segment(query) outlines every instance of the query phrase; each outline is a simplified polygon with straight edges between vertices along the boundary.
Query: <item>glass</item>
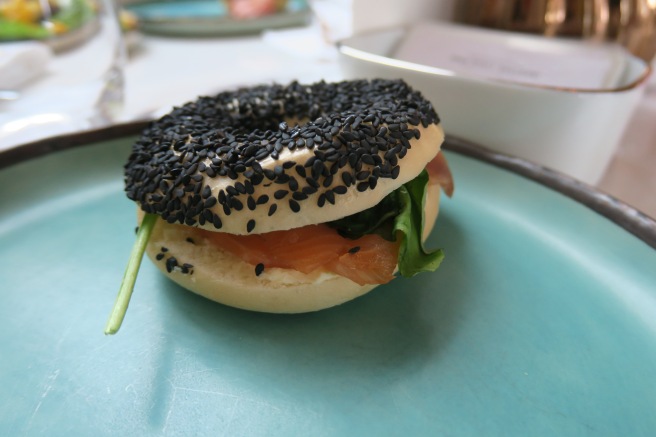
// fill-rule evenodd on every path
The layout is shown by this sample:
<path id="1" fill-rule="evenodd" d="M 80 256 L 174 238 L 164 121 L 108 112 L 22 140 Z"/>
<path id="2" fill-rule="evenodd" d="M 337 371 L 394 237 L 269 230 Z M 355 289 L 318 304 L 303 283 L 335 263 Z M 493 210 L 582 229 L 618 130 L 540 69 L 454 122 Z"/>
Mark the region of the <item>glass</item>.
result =
<path id="1" fill-rule="evenodd" d="M 112 0 L 0 0 L 0 150 L 22 143 L 54 135 L 98 127 L 112 122 L 119 115 L 123 98 L 123 66 L 125 55 L 121 30 L 116 8 Z"/>

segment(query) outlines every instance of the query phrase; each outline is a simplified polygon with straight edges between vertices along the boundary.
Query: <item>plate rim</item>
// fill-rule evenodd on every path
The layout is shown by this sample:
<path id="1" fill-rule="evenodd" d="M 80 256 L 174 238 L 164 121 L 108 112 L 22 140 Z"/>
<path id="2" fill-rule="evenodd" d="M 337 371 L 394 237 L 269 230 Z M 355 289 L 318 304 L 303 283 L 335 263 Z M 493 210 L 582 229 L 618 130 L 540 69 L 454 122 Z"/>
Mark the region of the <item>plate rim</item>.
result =
<path id="1" fill-rule="evenodd" d="M 518 175 L 538 183 L 583 205 L 614 223 L 639 239 L 656 250 L 656 220 L 645 213 L 617 198 L 573 177 L 531 161 L 493 150 L 462 138 L 447 135 L 442 146 L 444 150 L 472 158 Z M 115 124 L 95 129 L 61 135 L 38 140 L 0 151 L 0 171 L 15 165 L 53 153 L 106 141 L 110 141 L 125 137 L 138 135 L 150 124 L 152 120 L 140 120 L 130 122 Z"/>

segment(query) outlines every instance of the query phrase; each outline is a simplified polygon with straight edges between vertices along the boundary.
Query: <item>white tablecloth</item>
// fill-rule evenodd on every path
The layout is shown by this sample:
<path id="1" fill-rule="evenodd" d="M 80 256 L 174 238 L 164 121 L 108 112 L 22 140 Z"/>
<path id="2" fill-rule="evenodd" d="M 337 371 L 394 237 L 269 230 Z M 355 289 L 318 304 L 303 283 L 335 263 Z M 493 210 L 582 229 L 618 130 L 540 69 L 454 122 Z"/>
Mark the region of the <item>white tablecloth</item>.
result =
<path id="1" fill-rule="evenodd" d="M 299 57 L 265 42 L 259 37 L 222 38 L 214 39 L 183 39 L 148 36 L 143 36 L 140 41 L 131 51 L 125 71 L 125 106 L 123 118 L 127 120 L 146 115 L 153 111 L 159 111 L 209 93 L 236 86 L 275 81 L 283 83 L 296 79 L 300 81 L 337 80 L 341 77 L 335 60 Z"/>

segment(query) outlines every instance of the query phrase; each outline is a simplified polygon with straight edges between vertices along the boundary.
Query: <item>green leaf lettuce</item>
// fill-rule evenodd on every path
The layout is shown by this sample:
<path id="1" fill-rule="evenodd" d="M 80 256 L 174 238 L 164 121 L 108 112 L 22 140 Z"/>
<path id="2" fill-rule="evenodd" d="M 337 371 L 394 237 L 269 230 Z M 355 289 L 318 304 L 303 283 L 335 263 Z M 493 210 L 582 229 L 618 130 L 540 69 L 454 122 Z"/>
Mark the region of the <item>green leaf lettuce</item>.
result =
<path id="1" fill-rule="evenodd" d="M 436 271 L 444 257 L 443 250 L 427 251 L 423 246 L 422 237 L 424 226 L 424 209 L 426 197 L 426 191 L 429 179 L 428 173 L 424 170 L 420 175 L 388 195 L 378 204 L 373 207 L 358 213 L 329 223 L 329 225 L 337 229 L 345 237 L 356 239 L 363 235 L 375 233 L 390 241 L 400 240 L 400 246 L 398 258 L 398 265 L 399 273 L 405 277 L 411 277 L 421 272 Z"/>

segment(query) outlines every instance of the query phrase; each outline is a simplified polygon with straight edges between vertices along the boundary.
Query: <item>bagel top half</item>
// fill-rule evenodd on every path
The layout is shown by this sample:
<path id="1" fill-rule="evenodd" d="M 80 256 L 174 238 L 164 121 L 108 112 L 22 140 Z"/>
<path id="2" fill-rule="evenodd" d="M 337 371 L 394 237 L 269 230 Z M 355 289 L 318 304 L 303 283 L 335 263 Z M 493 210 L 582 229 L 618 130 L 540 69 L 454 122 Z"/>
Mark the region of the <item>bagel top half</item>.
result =
<path id="1" fill-rule="evenodd" d="M 439 152 L 444 135 L 433 105 L 401 80 L 378 80 L 328 83 L 257 86 L 200 98 L 179 108 L 151 124 L 135 144 L 125 168 L 126 194 L 146 212 L 159 215 L 168 222 L 235 234 L 261 233 L 332 221 L 359 212 L 377 204 L 388 194 L 417 176 Z"/>

